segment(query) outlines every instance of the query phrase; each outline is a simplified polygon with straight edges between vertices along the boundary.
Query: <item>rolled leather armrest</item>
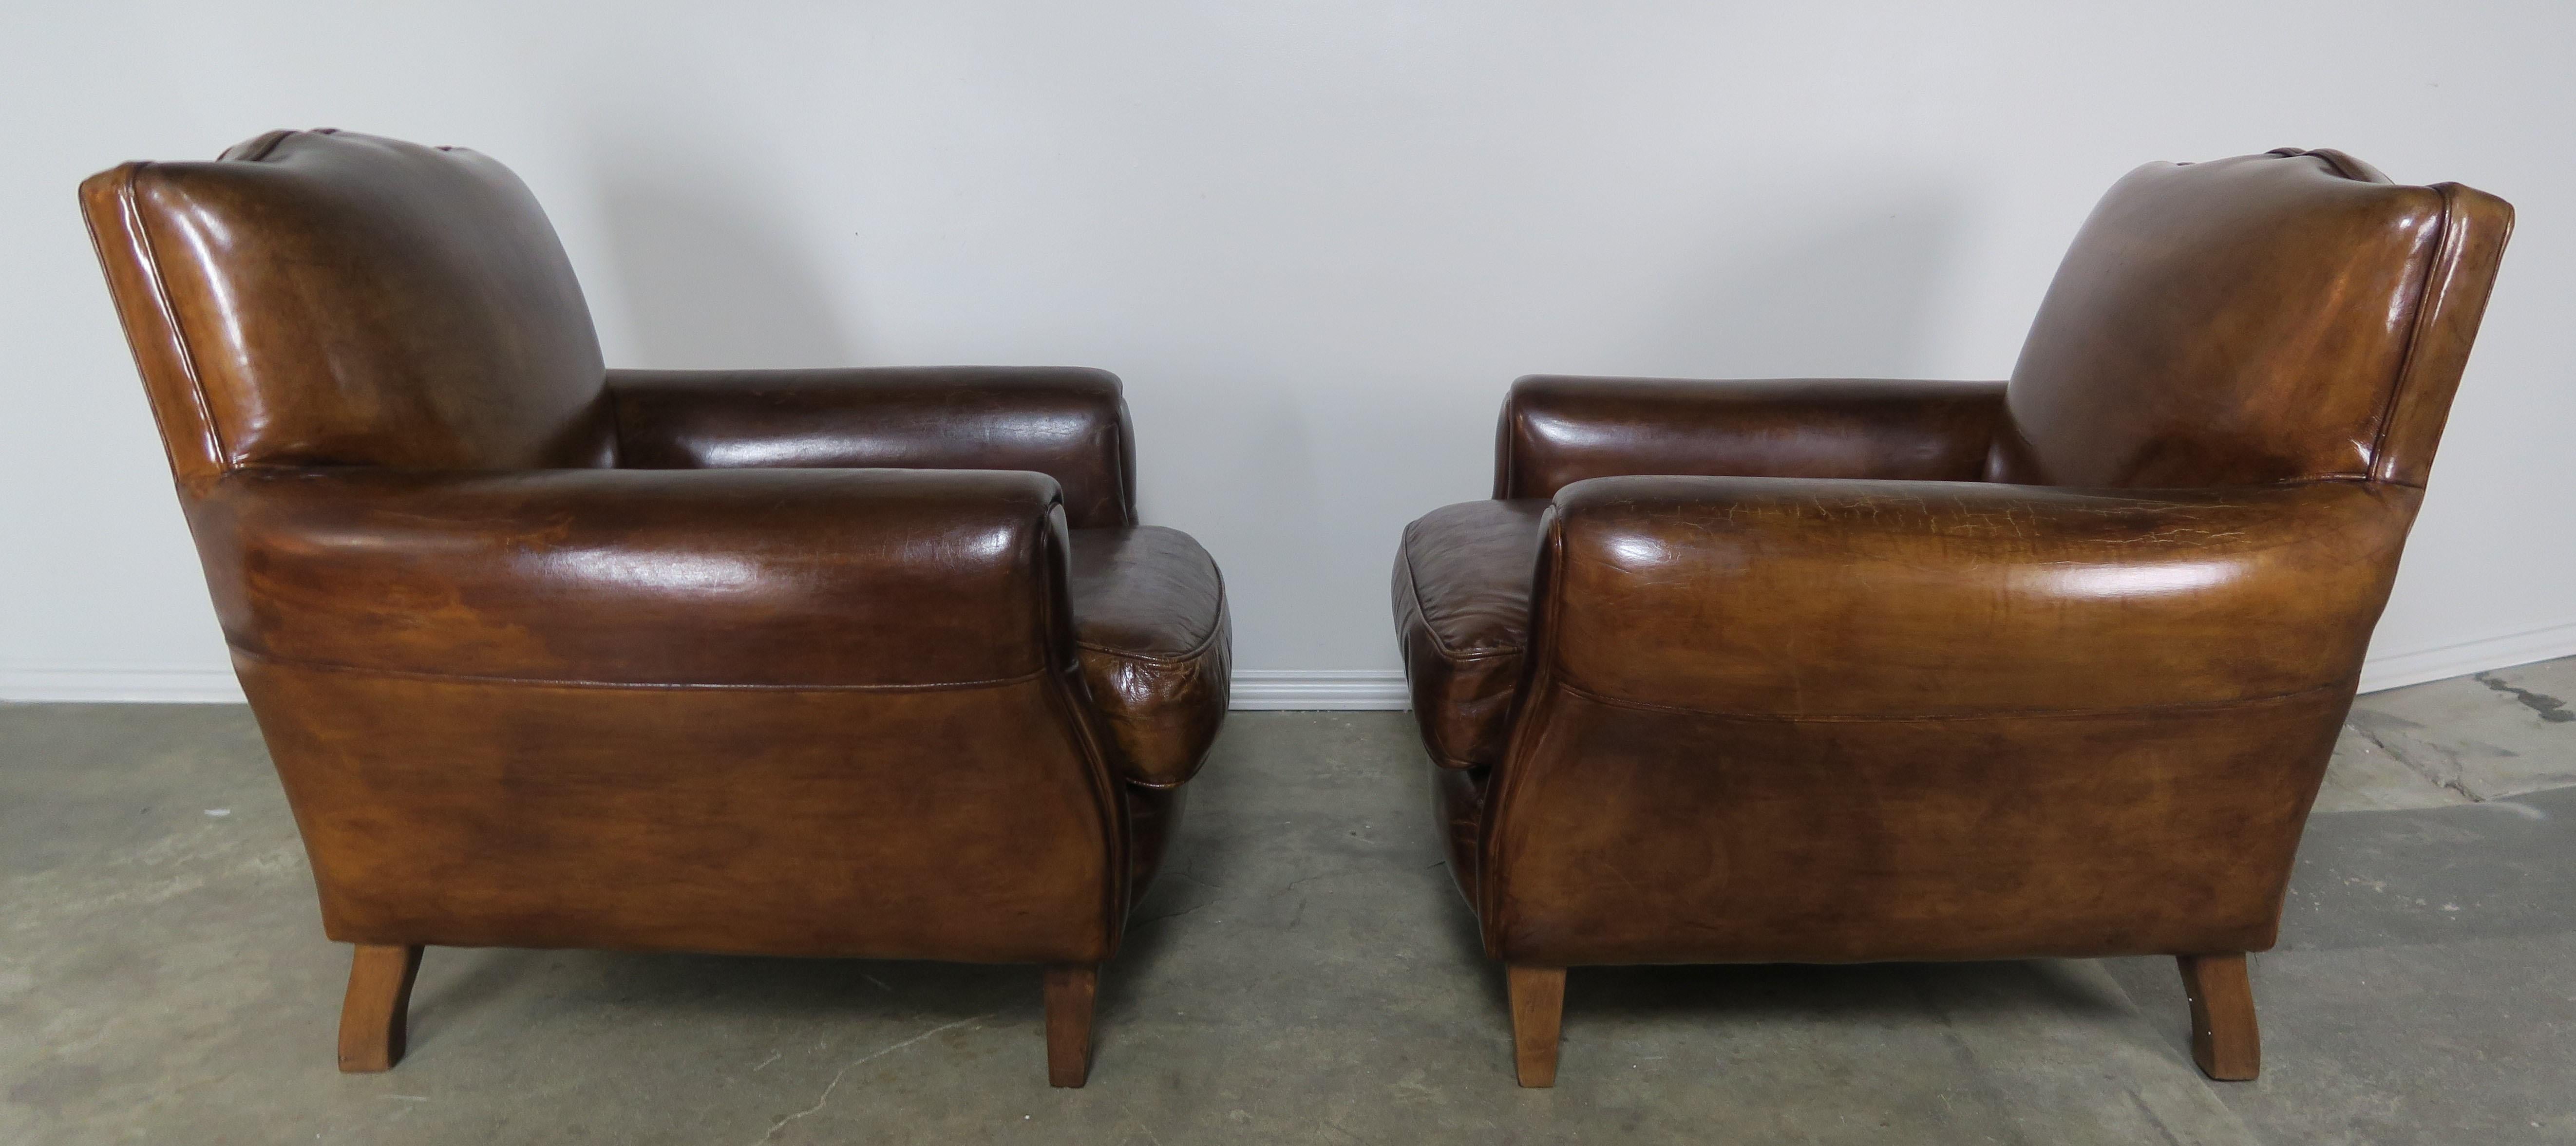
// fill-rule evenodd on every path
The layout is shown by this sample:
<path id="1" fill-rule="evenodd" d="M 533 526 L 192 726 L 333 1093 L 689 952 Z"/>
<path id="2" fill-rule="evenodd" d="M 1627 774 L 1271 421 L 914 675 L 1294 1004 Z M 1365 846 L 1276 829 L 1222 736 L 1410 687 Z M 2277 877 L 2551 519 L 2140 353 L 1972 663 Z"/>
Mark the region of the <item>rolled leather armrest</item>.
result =
<path id="1" fill-rule="evenodd" d="M 1833 379 L 1706 381 L 1694 380 L 1528 376 L 1515 381 L 1497 429 L 1495 499 L 1548 498 L 1569 483 L 1595 477 L 1660 474 L 1868 479 L 1971 480 L 1980 479 L 2002 407 L 2003 383 Z"/>
<path id="2" fill-rule="evenodd" d="M 1072 664 L 1065 527 L 1055 481 L 1033 472 L 852 470 L 650 471 L 604 469 L 481 473 L 276 468 L 238 470 L 215 482 L 191 514 L 226 636 L 243 655 L 324 666 L 443 675 L 619 684 L 817 687 L 935 687 L 1000 682 Z"/>
<path id="3" fill-rule="evenodd" d="M 1098 370 L 1072 368 L 926 367 L 916 368 L 694 371 L 608 370 L 622 466 L 647 469 L 780 467 L 843 468 L 1016 469 L 1045 473 L 1060 483 L 1070 526 L 1077 528 L 1135 525 L 1133 433 L 1117 376 Z"/>
<path id="4" fill-rule="evenodd" d="M 1922 717 L 2225 703 L 2352 686 L 2395 570 L 2418 492 L 2378 483 L 2325 482 L 2202 490 L 2083 490 L 1986 484 L 1628 476 L 1578 482 L 1557 494 L 1536 596 L 1536 653 L 1559 682 L 1612 702 L 1696 711 L 1818 718 Z"/>

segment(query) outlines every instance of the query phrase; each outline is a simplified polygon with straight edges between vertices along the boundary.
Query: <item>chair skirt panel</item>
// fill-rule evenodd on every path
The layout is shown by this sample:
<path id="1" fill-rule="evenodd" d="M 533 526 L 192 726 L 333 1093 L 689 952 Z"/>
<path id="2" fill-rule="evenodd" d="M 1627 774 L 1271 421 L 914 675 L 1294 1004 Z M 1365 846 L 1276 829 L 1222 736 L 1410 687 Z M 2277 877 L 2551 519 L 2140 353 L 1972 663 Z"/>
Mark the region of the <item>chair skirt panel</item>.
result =
<path id="1" fill-rule="evenodd" d="M 1554 965 L 2077 957 L 2261 950 L 2272 946 L 2296 846 L 2354 692 L 2352 683 L 2282 697 L 2210 706 L 1941 718 L 1787 719 L 1697 712 L 1615 703 L 1544 679 L 1485 798 L 1476 898 L 1490 954 L 1518 964 Z"/>
<path id="2" fill-rule="evenodd" d="M 329 937 L 364 944 L 598 948 L 1000 962 L 1095 963 L 1112 955 L 1125 905 L 1127 812 L 1069 682 L 1046 674 L 980 687 L 896 689 L 629 687 L 426 676 L 301 665 L 236 654 L 237 668 L 282 779 L 311 858 Z"/>

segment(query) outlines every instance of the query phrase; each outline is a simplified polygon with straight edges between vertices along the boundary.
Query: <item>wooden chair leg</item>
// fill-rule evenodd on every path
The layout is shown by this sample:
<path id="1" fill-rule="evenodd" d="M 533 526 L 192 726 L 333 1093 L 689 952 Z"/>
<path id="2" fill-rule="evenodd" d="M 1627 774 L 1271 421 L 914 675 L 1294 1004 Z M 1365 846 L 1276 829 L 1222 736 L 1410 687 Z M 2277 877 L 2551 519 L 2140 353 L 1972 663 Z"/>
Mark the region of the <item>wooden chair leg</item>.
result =
<path id="1" fill-rule="evenodd" d="M 405 1054 L 408 1002 L 423 952 L 422 945 L 360 945 L 355 948 L 338 1034 L 338 1067 L 344 1073 L 367 1073 L 387 1071 Z"/>
<path id="2" fill-rule="evenodd" d="M 2229 1082 L 2256 1079 L 2260 1065 L 2259 1027 L 2244 953 L 2226 955 L 2180 956 L 2177 960 L 2188 998 L 2193 1032 L 2193 1054 L 2198 1067 L 2210 1078 Z"/>
<path id="3" fill-rule="evenodd" d="M 1527 1088 L 1548 1088 L 1554 1085 L 1557 1066 L 1564 986 L 1567 971 L 1560 967 L 1536 967 L 1513 964 L 1505 967 L 1514 1034 L 1516 1075 L 1520 1086 Z"/>
<path id="4" fill-rule="evenodd" d="M 1091 1054 L 1091 1032 L 1097 981 L 1097 964 L 1050 965 L 1044 971 L 1045 1027 L 1050 1085 L 1055 1087 L 1078 1088 L 1086 1083 Z"/>

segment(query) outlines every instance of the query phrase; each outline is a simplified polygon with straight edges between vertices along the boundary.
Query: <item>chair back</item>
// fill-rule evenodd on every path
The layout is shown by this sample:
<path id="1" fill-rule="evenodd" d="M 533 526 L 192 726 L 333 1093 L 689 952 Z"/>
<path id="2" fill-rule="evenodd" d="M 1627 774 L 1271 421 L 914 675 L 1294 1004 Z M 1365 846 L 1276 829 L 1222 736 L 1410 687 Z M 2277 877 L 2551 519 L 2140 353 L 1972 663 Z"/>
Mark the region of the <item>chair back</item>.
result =
<path id="1" fill-rule="evenodd" d="M 2111 189 L 2082 227 L 2045 297 L 2009 384 L 2005 417 L 1986 466 L 1989 480 L 2080 487 L 2197 487 L 2336 478 L 2423 484 L 2512 222 L 2510 205 L 2461 185 L 2401 186 L 2340 152 L 2286 150 L 2201 163 L 2153 163 L 2134 170 Z"/>
<path id="2" fill-rule="evenodd" d="M 345 132 L 273 132 L 233 148 L 214 162 L 125 164 L 84 182 L 82 202 L 174 466 L 185 485 L 246 465 L 343 465 L 449 469 L 524 469 L 606 465 L 613 456 L 613 424 L 604 405 L 604 368 L 588 309 L 564 250 L 531 192 L 505 167 L 479 154 Z"/>

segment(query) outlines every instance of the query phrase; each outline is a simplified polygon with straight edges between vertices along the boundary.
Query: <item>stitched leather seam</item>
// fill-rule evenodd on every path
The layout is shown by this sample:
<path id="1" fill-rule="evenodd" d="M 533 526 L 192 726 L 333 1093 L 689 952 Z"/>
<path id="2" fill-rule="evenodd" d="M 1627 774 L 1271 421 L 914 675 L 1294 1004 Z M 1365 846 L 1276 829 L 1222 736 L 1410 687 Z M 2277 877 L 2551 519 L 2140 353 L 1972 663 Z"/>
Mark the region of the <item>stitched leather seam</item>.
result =
<path id="1" fill-rule="evenodd" d="M 1127 684 L 1153 692 L 1152 696 L 1139 701 L 1139 706 L 1167 703 L 1187 693 L 1203 687 L 1210 676 L 1207 669 L 1212 657 L 1180 662 L 1141 662 L 1114 653 L 1077 646 L 1076 661 L 1087 676 L 1095 664 L 1106 663 L 1102 671 L 1113 673 L 1138 673 L 1146 678 L 1141 684 L 1131 679 Z M 1094 696 L 1105 712 L 1115 702 Z"/>
<path id="2" fill-rule="evenodd" d="M 2176 702 L 2091 708 L 2002 709 L 1969 713 L 1870 714 L 1825 714 L 1807 715 L 1696 708 L 1608 696 L 1573 684 L 1560 669 L 1553 684 L 1566 692 L 1611 707 L 1738 720 L 1786 723 L 1908 723 L 1934 721 L 1972 721 L 2010 719 L 2051 719 L 2220 710 L 2287 703 L 2305 697 L 2352 687 L 2357 679 L 2351 675 L 2327 684 L 2275 694 L 2204 702 Z"/>
<path id="3" fill-rule="evenodd" d="M 1192 667 L 1205 660 L 1214 636 L 1213 633 L 1192 652 L 1168 655 L 1134 652 L 1096 643 L 1076 640 L 1074 644 L 1077 648 L 1126 661 L 1150 665 L 1178 668 Z"/>
<path id="4" fill-rule="evenodd" d="M 267 655 L 228 642 L 228 647 L 236 656 L 278 667 L 374 675 L 442 682 L 634 690 L 773 692 L 913 692 L 954 691 L 1002 687 L 1043 679 L 1049 670 L 1041 669 L 1017 676 L 967 681 L 896 684 L 799 684 L 628 682 L 429 672 L 361 666 Z"/>
<path id="5" fill-rule="evenodd" d="M 212 450 L 218 470 L 233 468 L 233 458 L 214 419 L 198 367 L 160 270 L 156 246 L 138 207 L 137 183 L 145 165 L 137 165 L 128 171 L 119 197 L 120 209 L 142 250 L 144 273 L 190 389 L 192 400 L 200 419 L 202 436 Z"/>
<path id="6" fill-rule="evenodd" d="M 2433 298 L 2435 278 L 2459 258 L 2456 196 L 2448 189 L 2440 190 L 2442 232 L 2418 282 L 2418 304 L 2408 331 L 2406 346 L 2384 401 L 2373 442 L 2370 474 L 2393 470 L 2386 459 L 2387 444 L 2405 394 L 2413 388 L 2420 349 L 2426 340 L 2425 331 L 2435 311 L 2440 309 Z"/>

